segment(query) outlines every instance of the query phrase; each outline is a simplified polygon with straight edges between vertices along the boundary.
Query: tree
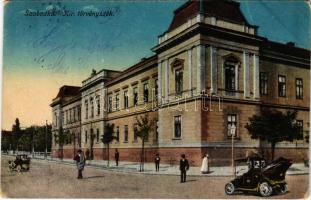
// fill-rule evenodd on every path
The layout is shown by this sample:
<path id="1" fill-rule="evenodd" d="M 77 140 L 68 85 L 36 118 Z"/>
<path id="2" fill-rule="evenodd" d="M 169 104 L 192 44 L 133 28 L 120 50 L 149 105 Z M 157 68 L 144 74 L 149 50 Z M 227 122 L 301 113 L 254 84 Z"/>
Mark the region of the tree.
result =
<path id="1" fill-rule="evenodd" d="M 15 121 L 15 123 L 12 127 L 12 132 L 15 133 L 19 133 L 21 131 L 20 126 L 19 118 L 16 118 Z"/>
<path id="2" fill-rule="evenodd" d="M 31 146 L 32 140 L 30 139 L 32 139 L 30 134 L 25 133 L 19 138 L 18 143 L 18 149 L 24 151 L 31 151 Z"/>
<path id="3" fill-rule="evenodd" d="M 1 150 L 6 150 L 4 151 L 12 150 L 13 138 L 12 133 L 13 132 L 9 131 L 2 130 L 1 137 Z"/>
<path id="4" fill-rule="evenodd" d="M 109 145 L 114 139 L 118 139 L 116 138 L 118 137 L 114 136 L 114 124 L 110 124 L 108 122 L 105 126 L 105 130 L 101 140 L 107 147 L 107 153 L 108 157 L 107 155 L 108 161 L 107 165 L 109 168 Z"/>
<path id="5" fill-rule="evenodd" d="M 274 153 L 276 144 L 283 141 L 288 141 L 292 142 L 295 139 L 303 139 L 303 133 L 300 126 L 296 121 L 297 111 L 287 111 L 285 114 L 280 111 L 272 110 L 266 109 L 268 110 L 262 110 L 260 115 L 255 115 L 249 118 L 250 123 L 245 126 L 251 136 L 252 139 L 259 139 L 262 141 L 266 141 L 271 143 L 271 160 L 275 159 L 274 158 Z"/>
<path id="6" fill-rule="evenodd" d="M 68 140 L 70 140 L 71 135 L 67 133 L 68 134 L 64 133 L 64 132 L 62 127 L 61 126 L 57 135 L 55 132 L 54 136 L 55 138 L 55 142 L 59 145 L 59 149 L 61 152 L 60 158 L 63 159 L 63 147 L 67 142 L 68 144 Z"/>
<path id="7" fill-rule="evenodd" d="M 12 129 L 12 135 L 13 137 L 11 138 L 12 140 L 11 139 L 12 143 L 12 149 L 14 150 L 18 150 L 18 144 L 19 138 L 20 138 L 22 134 L 21 133 L 20 123 L 19 118 L 16 118 L 15 120 L 15 124 L 13 124 Z"/>
<path id="8" fill-rule="evenodd" d="M 36 129 L 34 136 L 34 144 L 36 151 L 42 152 L 46 151 L 45 150 L 47 144 L 47 150 L 50 151 L 51 149 L 51 131 L 52 127 L 51 125 L 47 125 L 47 128 L 44 124 L 44 126 L 37 126 Z"/>
<path id="9" fill-rule="evenodd" d="M 140 171 L 144 171 L 145 152 L 145 142 L 148 138 L 150 133 L 154 127 L 154 121 L 150 121 L 149 118 L 148 114 L 144 114 L 146 115 L 140 117 L 140 119 L 139 120 L 137 116 L 136 118 L 137 124 L 138 125 L 137 130 L 137 135 L 142 141 L 141 153 L 140 158 L 141 158 L 140 167 Z"/>

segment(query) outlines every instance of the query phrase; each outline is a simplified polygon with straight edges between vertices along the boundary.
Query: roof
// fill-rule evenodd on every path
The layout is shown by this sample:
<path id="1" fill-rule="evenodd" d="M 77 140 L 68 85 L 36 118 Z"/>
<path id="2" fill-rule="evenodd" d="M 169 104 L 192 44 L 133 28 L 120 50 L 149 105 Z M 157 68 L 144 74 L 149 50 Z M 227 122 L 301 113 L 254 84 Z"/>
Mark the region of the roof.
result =
<path id="1" fill-rule="evenodd" d="M 187 22 L 189 18 L 196 16 L 200 12 L 206 16 L 212 16 L 228 21 L 240 24 L 243 24 L 251 26 L 247 21 L 240 9 L 240 3 L 229 0 L 205 0 L 199 1 L 195 0 L 191 0 L 184 4 L 180 7 L 174 11 L 174 16 L 173 20 L 170 25 L 168 31 L 172 31 L 174 29 Z"/>
<path id="2" fill-rule="evenodd" d="M 131 71 L 132 72 L 138 70 L 138 71 L 143 68 L 143 67 L 149 63 L 154 62 L 152 61 L 157 61 L 157 55 L 154 55 L 147 58 L 142 58 L 141 61 L 128 68 L 123 71 L 116 77 L 110 80 L 106 83 L 106 86 L 109 86 L 121 80 L 129 75 Z"/>
<path id="3" fill-rule="evenodd" d="M 289 55 L 294 56 L 305 59 L 310 60 L 310 52 L 308 49 L 304 49 L 299 47 L 294 46 L 294 44 L 291 44 L 291 42 L 287 44 L 284 44 L 277 42 L 267 40 L 263 43 L 262 44 L 262 49 L 265 51 L 274 51 L 280 53 Z"/>
<path id="4" fill-rule="evenodd" d="M 89 76 L 89 77 L 82 81 L 82 83 L 87 81 L 87 80 L 91 79 L 95 76 L 99 74 L 104 71 L 110 72 L 114 72 L 119 73 L 121 72 L 117 70 L 106 69 L 102 69 L 98 71 L 95 71 L 95 73 Z M 106 78 L 110 78 L 112 77 L 108 77 Z"/>
<path id="5" fill-rule="evenodd" d="M 75 96 L 79 94 L 80 92 L 81 87 L 75 86 L 71 86 L 65 85 L 60 88 L 56 98 L 60 97 L 60 98 L 68 96 Z"/>

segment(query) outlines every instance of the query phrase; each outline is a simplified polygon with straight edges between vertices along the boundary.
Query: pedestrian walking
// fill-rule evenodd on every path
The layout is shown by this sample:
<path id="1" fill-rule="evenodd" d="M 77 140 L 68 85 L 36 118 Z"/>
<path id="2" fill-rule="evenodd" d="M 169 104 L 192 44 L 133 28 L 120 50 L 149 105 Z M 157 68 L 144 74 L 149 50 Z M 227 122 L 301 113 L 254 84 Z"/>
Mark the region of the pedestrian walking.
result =
<path id="1" fill-rule="evenodd" d="M 76 178 L 81 179 L 83 178 L 82 173 L 83 170 L 85 165 L 85 158 L 83 153 L 81 149 L 80 148 L 77 152 L 77 154 L 74 158 L 74 159 L 76 162 L 77 167 L 78 171 L 78 177 Z"/>
<path id="2" fill-rule="evenodd" d="M 209 162 L 208 164 L 209 155 L 207 154 L 205 154 L 202 161 L 201 169 L 201 173 L 204 174 L 209 173 Z"/>
<path id="3" fill-rule="evenodd" d="M 155 161 L 155 165 L 156 171 L 159 171 L 160 159 L 160 158 L 159 154 L 156 154 Z"/>
<path id="4" fill-rule="evenodd" d="M 115 151 L 115 158 L 116 166 L 118 166 L 119 158 L 119 153 L 117 148 Z"/>
<path id="5" fill-rule="evenodd" d="M 181 183 L 186 182 L 186 171 L 189 170 L 189 163 L 185 156 L 185 154 L 182 154 L 181 157 L 180 163 L 181 179 Z"/>

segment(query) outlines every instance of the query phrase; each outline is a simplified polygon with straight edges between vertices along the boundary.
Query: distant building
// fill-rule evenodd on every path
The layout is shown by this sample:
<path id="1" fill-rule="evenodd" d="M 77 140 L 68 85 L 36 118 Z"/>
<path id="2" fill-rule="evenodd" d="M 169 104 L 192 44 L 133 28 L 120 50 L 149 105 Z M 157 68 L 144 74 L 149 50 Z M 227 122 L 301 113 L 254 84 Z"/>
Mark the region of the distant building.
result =
<path id="1" fill-rule="evenodd" d="M 278 109 L 283 111 L 294 109 L 298 111 L 298 118 L 305 135 L 309 133 L 310 87 L 310 50 L 295 47 L 294 43 L 282 44 L 257 35 L 258 27 L 248 23 L 239 7 L 239 3 L 232 1 L 211 1 L 189 1 L 174 11 L 174 17 L 167 31 L 158 37 L 158 44 L 152 49 L 156 55 L 143 59 L 133 66 L 121 72 L 105 70 L 93 74 L 81 83 L 83 87 L 63 86 L 51 104 L 53 116 L 53 133 L 58 134 L 60 129 L 69 134 L 74 134 L 73 140 L 64 146 L 64 156 L 72 158 L 75 149 L 80 148 L 91 153 L 95 159 L 105 159 L 107 155 L 100 138 L 103 134 L 105 123 L 115 123 L 115 134 L 119 138 L 109 146 L 120 150 L 120 160 L 139 161 L 141 142 L 136 135 L 136 116 L 149 112 L 150 119 L 156 120 L 155 127 L 146 145 L 147 161 L 153 161 L 154 154 L 159 153 L 163 162 L 176 163 L 181 153 L 187 154 L 192 164 L 199 165 L 204 154 L 208 151 L 212 164 L 230 164 L 232 135 L 234 137 L 235 157 L 244 157 L 247 151 L 255 150 L 259 145 L 257 140 L 252 140 L 247 132 L 245 126 L 249 118 L 265 107 Z M 276 153 L 298 161 L 302 159 L 301 155 L 308 152 L 308 145 L 303 139 L 292 143 L 282 143 L 277 146 Z M 53 156 L 59 156 L 59 145 L 53 142 Z"/>

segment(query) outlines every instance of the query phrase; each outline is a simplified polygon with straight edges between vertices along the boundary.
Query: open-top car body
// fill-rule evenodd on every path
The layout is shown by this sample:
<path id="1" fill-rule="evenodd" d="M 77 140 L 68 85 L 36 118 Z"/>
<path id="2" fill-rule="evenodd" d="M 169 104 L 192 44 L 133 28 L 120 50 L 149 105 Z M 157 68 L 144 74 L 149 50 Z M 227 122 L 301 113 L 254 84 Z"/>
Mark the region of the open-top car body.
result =
<path id="1" fill-rule="evenodd" d="M 268 164 L 266 164 L 266 160 L 258 156 L 252 156 L 254 157 L 249 157 L 245 159 L 241 159 L 235 160 L 235 169 L 238 164 L 243 162 L 248 164 L 248 171 L 242 175 L 238 176 L 230 182 L 226 184 L 225 189 L 226 194 L 230 195 L 238 191 L 245 192 L 251 192 L 258 193 L 262 196 L 267 197 L 274 193 L 283 193 L 287 192 L 287 184 L 285 181 L 285 176 L 286 172 L 292 163 L 290 160 L 281 157 L 275 160 Z M 236 169 L 235 172 L 236 175 Z"/>

